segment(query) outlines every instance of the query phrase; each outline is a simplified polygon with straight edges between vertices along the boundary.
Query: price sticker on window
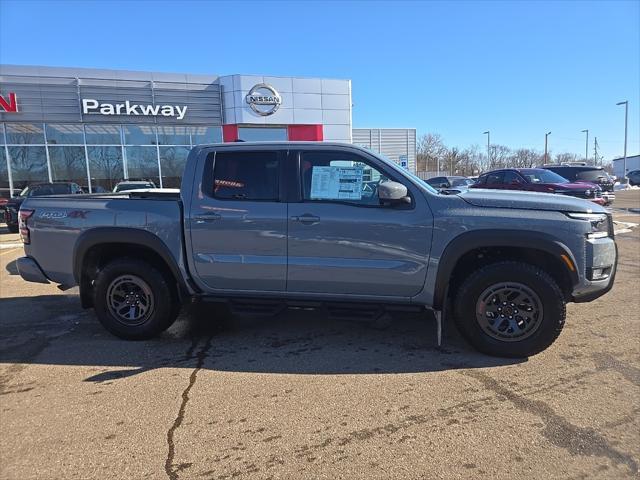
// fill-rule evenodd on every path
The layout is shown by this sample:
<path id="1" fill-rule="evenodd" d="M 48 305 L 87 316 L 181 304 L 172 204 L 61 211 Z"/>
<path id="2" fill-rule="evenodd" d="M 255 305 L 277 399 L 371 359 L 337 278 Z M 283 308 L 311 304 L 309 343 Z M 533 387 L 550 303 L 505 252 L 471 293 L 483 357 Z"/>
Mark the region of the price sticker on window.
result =
<path id="1" fill-rule="evenodd" d="M 312 172 L 311 190 L 310 195 L 311 199 L 346 200 L 362 200 L 363 167 L 331 166 L 314 166 Z"/>

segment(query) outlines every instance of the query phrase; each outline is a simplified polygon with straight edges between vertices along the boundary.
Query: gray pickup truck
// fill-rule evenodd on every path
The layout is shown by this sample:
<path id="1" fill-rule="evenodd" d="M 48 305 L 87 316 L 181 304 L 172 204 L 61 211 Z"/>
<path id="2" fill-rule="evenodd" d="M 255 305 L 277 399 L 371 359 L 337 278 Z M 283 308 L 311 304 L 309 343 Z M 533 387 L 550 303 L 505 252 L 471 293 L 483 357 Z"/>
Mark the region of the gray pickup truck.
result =
<path id="1" fill-rule="evenodd" d="M 20 231 L 27 254 L 16 262 L 21 275 L 26 281 L 59 283 L 62 289 L 78 285 L 83 308 L 93 307 L 100 322 L 112 333 L 126 339 L 148 339 L 169 328 L 185 301 L 217 302 L 240 314 L 271 314 L 286 308 L 322 308 L 333 316 L 392 316 L 394 311 L 433 311 L 438 322 L 452 318 L 465 338 L 483 353 L 517 358 L 536 354 L 553 343 L 564 325 L 567 302 L 590 302 L 612 289 L 618 258 L 611 217 L 603 208 L 584 200 L 550 194 L 484 190 L 439 192 L 405 170 L 370 151 L 348 144 L 285 142 L 281 143 L 234 143 L 194 147 L 188 158 L 180 191 L 150 191 L 27 198 L 20 211 Z"/>

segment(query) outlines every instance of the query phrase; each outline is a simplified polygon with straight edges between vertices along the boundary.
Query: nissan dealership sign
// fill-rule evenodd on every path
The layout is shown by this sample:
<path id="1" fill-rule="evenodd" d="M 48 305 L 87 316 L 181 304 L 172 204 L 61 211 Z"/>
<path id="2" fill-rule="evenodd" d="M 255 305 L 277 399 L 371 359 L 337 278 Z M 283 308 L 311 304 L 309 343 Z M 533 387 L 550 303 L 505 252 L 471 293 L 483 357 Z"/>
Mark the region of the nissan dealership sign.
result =
<path id="1" fill-rule="evenodd" d="M 282 102 L 280 95 L 273 86 L 263 83 L 254 85 L 245 97 L 246 102 L 255 113 L 262 116 L 266 116 L 274 114 L 278 109 Z"/>
<path id="2" fill-rule="evenodd" d="M 82 99 L 82 114 L 118 115 L 139 116 L 155 116 L 174 117 L 178 120 L 182 120 L 185 116 L 187 111 L 187 106 L 173 105 L 159 105 L 141 104 L 133 103 L 126 99 L 123 103 L 118 103 L 100 102 L 95 99 Z"/>
<path id="3" fill-rule="evenodd" d="M 0 111 L 11 113 L 17 113 L 18 109 L 17 96 L 15 92 L 9 92 L 7 97 L 0 95 Z"/>

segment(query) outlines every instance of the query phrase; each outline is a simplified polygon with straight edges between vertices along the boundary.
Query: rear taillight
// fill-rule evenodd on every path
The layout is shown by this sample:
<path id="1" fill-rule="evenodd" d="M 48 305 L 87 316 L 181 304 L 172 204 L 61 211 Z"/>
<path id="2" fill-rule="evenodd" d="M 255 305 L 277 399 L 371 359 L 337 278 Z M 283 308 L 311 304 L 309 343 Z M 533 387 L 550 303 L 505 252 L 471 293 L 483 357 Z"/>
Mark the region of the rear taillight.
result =
<path id="1" fill-rule="evenodd" d="M 28 226 L 28 220 L 36 211 L 32 209 L 20 209 L 18 219 L 19 226 L 20 236 L 24 244 L 30 244 L 30 232 Z"/>

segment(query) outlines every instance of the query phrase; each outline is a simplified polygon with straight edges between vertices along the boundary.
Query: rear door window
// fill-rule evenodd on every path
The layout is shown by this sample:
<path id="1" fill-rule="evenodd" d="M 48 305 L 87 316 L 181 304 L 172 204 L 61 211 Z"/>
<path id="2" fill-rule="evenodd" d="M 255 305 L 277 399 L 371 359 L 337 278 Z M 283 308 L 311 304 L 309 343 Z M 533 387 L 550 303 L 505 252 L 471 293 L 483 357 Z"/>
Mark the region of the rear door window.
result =
<path id="1" fill-rule="evenodd" d="M 520 176 L 520 175 L 515 172 L 511 171 L 504 172 L 503 183 L 508 184 L 521 184 L 525 183 L 523 179 Z"/>
<path id="2" fill-rule="evenodd" d="M 280 188 L 280 166 L 277 152 L 219 152 L 215 155 L 213 171 L 213 185 L 210 185 L 212 196 L 219 199 L 255 201 L 278 201 Z"/>
<path id="3" fill-rule="evenodd" d="M 503 182 L 504 176 L 504 172 L 493 172 L 495 173 L 491 173 L 487 174 L 486 181 L 486 185 L 499 185 L 505 183 Z"/>

